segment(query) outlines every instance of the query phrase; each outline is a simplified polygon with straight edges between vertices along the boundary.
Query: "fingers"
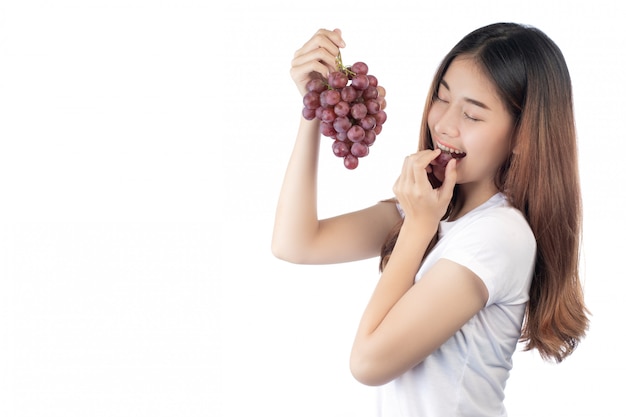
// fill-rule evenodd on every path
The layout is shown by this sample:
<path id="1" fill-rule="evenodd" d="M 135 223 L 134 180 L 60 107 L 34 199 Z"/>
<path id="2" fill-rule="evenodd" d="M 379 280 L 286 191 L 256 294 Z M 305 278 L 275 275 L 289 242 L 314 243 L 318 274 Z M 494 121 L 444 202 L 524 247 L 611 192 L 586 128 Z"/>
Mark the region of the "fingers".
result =
<path id="1" fill-rule="evenodd" d="M 404 161 L 401 173 L 394 186 L 394 193 L 410 194 L 414 195 L 424 190 L 433 190 L 428 180 L 427 175 L 430 169 L 430 163 L 442 152 L 438 149 L 436 150 L 426 150 L 407 156 Z"/>
<path id="2" fill-rule="evenodd" d="M 324 29 L 319 29 L 311 39 L 295 52 L 292 62 L 292 73 L 298 74 L 307 72 L 315 71 L 327 77 L 329 71 L 334 70 L 336 65 L 336 58 L 339 53 L 339 48 L 345 47 L 345 43 L 341 35 L 341 31 L 338 29 L 331 31 Z"/>
<path id="3" fill-rule="evenodd" d="M 414 179 L 420 185 L 425 185 L 424 180 L 425 180 L 430 184 L 427 180 L 425 173 L 427 173 L 432 169 L 430 165 L 432 161 L 436 159 L 441 152 L 440 148 L 435 150 L 425 150 L 411 156 L 408 158 L 412 158 L 413 162 L 412 166 Z"/>
<path id="4" fill-rule="evenodd" d="M 345 47 L 345 42 L 342 37 L 341 31 L 338 28 L 331 31 L 324 29 L 319 29 L 308 42 L 304 44 L 304 46 L 294 54 L 297 55 L 302 52 L 306 52 L 319 47 L 323 47 L 329 50 L 335 50 L 335 57 L 339 50 L 339 48 Z"/>
<path id="5" fill-rule="evenodd" d="M 432 171 L 431 163 L 440 155 L 441 150 L 424 150 L 405 158 L 401 174 L 394 185 L 393 190 L 396 197 L 405 210 L 406 215 L 425 216 L 438 220 L 444 215 L 452 198 L 457 179 L 456 160 L 450 161 L 446 168 L 445 179 L 439 188 L 434 188 L 429 179 L 429 175 Z"/>
<path id="6" fill-rule="evenodd" d="M 329 70 L 328 66 L 318 61 L 314 60 L 303 63 L 302 65 L 292 66 L 290 73 L 292 79 L 302 95 L 306 94 L 306 83 L 314 77 L 327 76 Z"/>
<path id="7" fill-rule="evenodd" d="M 320 45 L 297 52 L 291 63 L 292 68 L 302 67 L 313 64 L 322 64 L 319 68 L 323 68 L 319 71 L 322 75 L 327 76 L 328 72 L 334 69 L 336 64 L 336 60 L 339 50 L 334 44 L 330 45 L 321 45 Z"/>

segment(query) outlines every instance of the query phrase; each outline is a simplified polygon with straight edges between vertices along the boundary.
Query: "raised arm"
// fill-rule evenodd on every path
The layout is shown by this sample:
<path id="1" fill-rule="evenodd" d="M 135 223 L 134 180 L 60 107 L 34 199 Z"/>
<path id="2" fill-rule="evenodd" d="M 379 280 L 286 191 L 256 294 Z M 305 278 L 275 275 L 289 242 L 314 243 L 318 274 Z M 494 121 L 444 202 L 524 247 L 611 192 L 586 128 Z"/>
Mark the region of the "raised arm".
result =
<path id="1" fill-rule="evenodd" d="M 362 210 L 323 220 L 318 219 L 317 206 L 317 189 L 318 161 L 320 140 L 319 121 L 315 120 L 308 121 L 302 117 L 293 150 L 287 167 L 279 197 L 275 218 L 272 243 L 272 251 L 276 257 L 290 262 L 316 264 L 345 262 L 373 257 L 379 254 L 380 249 L 390 230 L 401 219 L 393 203 L 382 202 Z M 301 48 L 296 52 L 292 62 L 291 75 L 302 96 L 306 93 L 306 83 L 313 77 L 325 76 L 335 68 L 335 59 L 344 44 L 339 30 L 329 31 L 321 29 Z"/>

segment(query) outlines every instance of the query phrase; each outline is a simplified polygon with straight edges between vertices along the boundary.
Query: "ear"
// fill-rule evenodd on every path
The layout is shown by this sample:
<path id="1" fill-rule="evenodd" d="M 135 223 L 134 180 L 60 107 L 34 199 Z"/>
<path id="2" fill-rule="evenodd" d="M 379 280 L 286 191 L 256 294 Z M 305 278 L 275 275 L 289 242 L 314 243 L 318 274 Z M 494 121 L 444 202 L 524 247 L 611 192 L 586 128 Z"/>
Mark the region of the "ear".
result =
<path id="1" fill-rule="evenodd" d="M 508 159 L 510 159 L 513 155 L 517 155 L 518 153 L 518 144 L 517 137 L 516 133 L 517 129 L 515 126 L 510 133 L 509 135 L 508 142 L 509 154 Z"/>

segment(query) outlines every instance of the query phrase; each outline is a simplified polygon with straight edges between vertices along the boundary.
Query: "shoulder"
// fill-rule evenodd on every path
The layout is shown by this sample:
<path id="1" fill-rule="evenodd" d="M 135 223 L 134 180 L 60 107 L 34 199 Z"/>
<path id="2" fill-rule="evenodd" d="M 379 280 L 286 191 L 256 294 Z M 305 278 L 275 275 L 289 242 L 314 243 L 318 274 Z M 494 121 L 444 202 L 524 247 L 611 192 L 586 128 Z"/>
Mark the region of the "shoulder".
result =
<path id="1" fill-rule="evenodd" d="M 503 262 L 509 261 L 527 263 L 534 257 L 536 249 L 536 242 L 535 237 L 527 221 L 520 211 L 510 206 L 500 206 L 491 208 L 469 218 L 450 231 L 449 245 L 451 250 L 462 250 L 469 256 L 476 258 L 496 257 Z"/>
<path id="2" fill-rule="evenodd" d="M 443 237 L 440 257 L 448 259 L 467 267 L 483 280 L 489 291 L 489 302 L 519 302 L 524 298 L 523 294 L 532 274 L 536 252 L 536 241 L 531 229 L 522 213 L 509 205 L 498 205 L 473 214 L 457 224 Z"/>
<path id="3" fill-rule="evenodd" d="M 455 236 L 455 241 L 463 237 L 471 241 L 481 242 L 486 245 L 491 245 L 496 247 L 507 246 L 528 245 L 535 246 L 535 237 L 524 215 L 517 209 L 510 205 L 502 194 L 496 194 L 484 204 L 452 223 L 442 222 L 442 234 L 449 233 Z"/>
<path id="4" fill-rule="evenodd" d="M 535 237 L 526 219 L 520 211 L 510 206 L 499 206 L 486 211 L 467 222 L 463 232 L 477 237 L 486 242 L 491 242 L 499 248 L 501 244 L 505 247 L 522 245 L 524 246 L 529 245 L 533 247 L 536 245 Z"/>

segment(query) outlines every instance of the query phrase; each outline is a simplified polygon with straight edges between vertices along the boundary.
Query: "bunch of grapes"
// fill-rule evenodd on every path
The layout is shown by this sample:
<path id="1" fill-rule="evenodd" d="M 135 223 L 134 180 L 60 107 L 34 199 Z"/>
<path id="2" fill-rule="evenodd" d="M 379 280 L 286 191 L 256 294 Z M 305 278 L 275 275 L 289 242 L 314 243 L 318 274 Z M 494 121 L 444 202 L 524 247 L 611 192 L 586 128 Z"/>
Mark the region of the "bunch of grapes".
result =
<path id="1" fill-rule="evenodd" d="M 378 85 L 378 79 L 373 75 L 368 73 L 369 67 L 363 62 L 357 62 L 347 67 L 343 66 L 340 54 L 337 58 L 337 70 L 330 73 L 328 79 L 316 78 L 310 80 L 306 85 L 307 91 L 303 98 L 304 107 L 302 111 L 303 117 L 308 120 L 318 119 L 322 122 L 320 129 L 322 134 L 333 139 L 332 148 L 334 155 L 343 158 L 344 166 L 349 169 L 354 169 L 358 166 L 359 158 L 369 155 L 369 148 L 375 141 L 377 136 L 381 133 L 383 125 L 388 117 L 384 109 L 386 105 L 384 88 Z"/>

